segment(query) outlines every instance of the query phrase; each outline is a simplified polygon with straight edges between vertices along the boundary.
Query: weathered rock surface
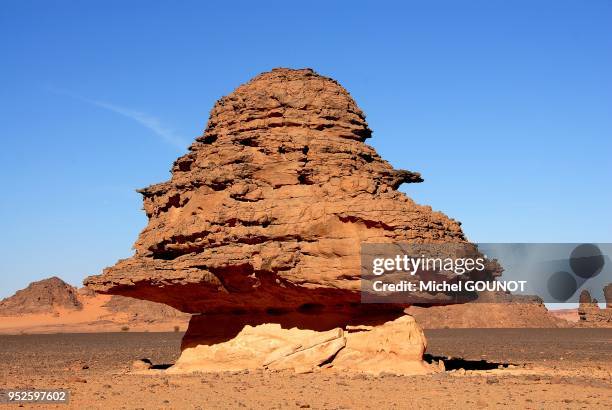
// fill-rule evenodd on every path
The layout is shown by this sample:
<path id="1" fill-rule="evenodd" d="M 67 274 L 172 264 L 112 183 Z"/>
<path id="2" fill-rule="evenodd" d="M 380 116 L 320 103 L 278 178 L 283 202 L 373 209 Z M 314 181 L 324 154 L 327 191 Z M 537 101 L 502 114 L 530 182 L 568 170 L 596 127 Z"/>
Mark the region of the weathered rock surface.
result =
<path id="1" fill-rule="evenodd" d="M 405 315 L 395 320 L 376 327 L 368 327 L 360 326 L 355 329 L 356 331 L 348 334 L 346 347 L 340 351 L 334 359 L 332 364 L 335 369 L 344 369 L 374 374 L 389 373 L 400 375 L 411 375 L 431 373 L 438 371 L 438 366 L 430 366 L 422 360 L 427 344 L 423 331 L 412 316 Z"/>
<path id="2" fill-rule="evenodd" d="M 190 146 L 189 153 L 174 161 L 171 180 L 141 190 L 149 222 L 136 241 L 134 256 L 104 270 L 103 275 L 88 277 L 84 283 L 96 292 L 128 296 L 163 303 L 193 315 L 183 341 L 181 358 L 169 372 L 235 370 L 265 367 L 311 371 L 323 365 L 374 373 L 385 371 L 400 374 L 420 374 L 431 370 L 421 362 L 426 343 L 420 327 L 395 304 L 360 304 L 361 243 L 467 243 L 459 223 L 426 206 L 418 205 L 397 189 L 401 184 L 423 181 L 418 173 L 395 169 L 364 142 L 371 134 L 365 116 L 345 89 L 334 80 L 319 75 L 310 70 L 275 69 L 254 78 L 214 104 L 205 133 Z M 497 273 L 490 270 L 465 274 L 465 279 L 486 279 Z M 453 299 L 437 292 L 433 300 L 442 304 Z"/>
<path id="3" fill-rule="evenodd" d="M 82 305 L 78 297 L 77 289 L 69 285 L 56 276 L 39 281 L 33 282 L 24 289 L 17 291 L 14 295 L 0 301 L 0 316 L 10 316 L 37 313 L 50 313 L 58 308 L 70 310 L 78 310 L 82 309 Z"/>
<path id="4" fill-rule="evenodd" d="M 349 369 L 366 373 L 378 374 L 385 372 L 403 375 L 424 374 L 438 371 L 437 366 L 428 365 L 422 359 L 426 346 L 425 336 L 412 317 L 404 316 L 376 327 L 364 326 L 342 328 L 338 327 L 325 331 L 318 331 L 295 328 L 285 329 L 279 324 L 246 325 L 235 337 L 223 342 L 208 344 L 200 344 L 185 348 L 176 364 L 167 373 L 179 373 L 217 371 L 238 371 L 262 368 L 276 370 L 291 369 L 300 373 L 316 371 L 325 366 L 337 370 Z"/>
<path id="5" fill-rule="evenodd" d="M 184 312 L 209 313 L 279 309 L 294 310 L 312 303 L 332 308 L 359 303 L 360 242 L 466 242 L 459 223 L 426 206 L 418 205 L 396 189 L 403 183 L 422 182 L 418 173 L 395 169 L 364 142 L 372 134 L 363 114 L 346 90 L 333 80 L 308 70 L 276 69 L 256 77 L 216 103 L 211 113 L 205 133 L 192 144 L 189 152 L 174 163 L 171 180 L 141 190 L 149 222 L 135 244 L 135 255 L 105 270 L 102 275 L 87 278 L 85 284 L 98 292 L 123 295 L 165 303 Z"/>

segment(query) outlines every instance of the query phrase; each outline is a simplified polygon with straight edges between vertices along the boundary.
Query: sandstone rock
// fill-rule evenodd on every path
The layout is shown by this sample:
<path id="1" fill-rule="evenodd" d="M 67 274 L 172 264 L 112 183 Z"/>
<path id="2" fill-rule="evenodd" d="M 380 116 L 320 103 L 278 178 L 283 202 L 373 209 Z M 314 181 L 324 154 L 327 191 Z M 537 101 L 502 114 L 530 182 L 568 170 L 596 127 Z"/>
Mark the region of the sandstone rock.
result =
<path id="1" fill-rule="evenodd" d="M 232 340 L 247 326 L 255 326 L 273 323 L 280 325 L 282 329 L 290 329 L 294 328 L 311 330 L 324 333 L 338 328 L 350 330 L 357 329 L 368 330 L 385 323 L 394 320 L 403 315 L 403 310 L 374 309 L 377 306 L 364 306 L 332 310 L 318 311 L 314 312 L 308 311 L 249 313 L 226 314 L 224 313 L 193 315 L 190 320 L 188 328 L 183 338 L 181 346 L 182 350 L 202 344 L 207 345 L 219 344 Z"/>
<path id="2" fill-rule="evenodd" d="M 374 374 L 389 373 L 399 375 L 411 375 L 432 373 L 439 370 L 438 366 L 430 366 L 422 360 L 427 344 L 424 333 L 413 317 L 406 315 L 395 320 L 376 327 L 371 330 L 359 331 L 347 334 L 347 340 L 346 347 L 339 352 L 332 362 L 335 369 L 344 369 Z"/>
<path id="3" fill-rule="evenodd" d="M 608 303 L 606 303 L 606 308 L 602 309 L 600 308 L 596 299 L 592 298 L 588 290 L 583 290 L 580 295 L 578 312 L 580 320 L 580 324 L 584 326 L 601 327 L 612 327 L 612 308 L 608 307 Z M 604 294 L 607 299 L 608 297 L 607 288 L 609 290 L 611 283 L 604 288 Z"/>
<path id="4" fill-rule="evenodd" d="M 27 288 L 17 291 L 13 296 L 0 300 L 0 316 L 10 316 L 37 313 L 50 313 L 59 308 L 69 310 L 78 310 L 82 309 L 82 305 L 79 300 L 77 290 L 56 276 L 36 282 L 32 282 Z"/>
<path id="5" fill-rule="evenodd" d="M 201 344 L 184 349 L 179 359 L 173 367 L 168 370 L 169 373 L 181 373 L 193 371 L 238 371 L 248 369 L 267 368 L 279 370 L 284 369 L 298 369 L 303 372 L 304 368 L 312 368 L 320 365 L 335 355 L 346 343 L 342 329 L 339 328 L 324 332 L 294 328 L 290 329 L 282 329 L 279 324 L 263 324 L 254 327 L 249 325 L 245 326 L 234 338 L 228 341 L 211 345 Z"/>
<path id="6" fill-rule="evenodd" d="M 594 302 L 588 290 L 582 290 L 579 296 L 579 302 L 580 306 L 585 307 L 590 305 Z"/>
<path id="7" fill-rule="evenodd" d="M 374 373 L 418 374 L 434 371 L 421 361 L 426 342 L 421 330 L 411 317 L 403 316 L 402 304 L 360 304 L 361 243 L 445 243 L 468 244 L 459 223 L 426 206 L 417 205 L 398 189 L 401 184 L 422 182 L 419 173 L 395 169 L 363 141 L 372 136 L 364 115 L 345 89 L 333 80 L 309 70 L 276 69 L 260 75 L 219 100 L 212 110 L 205 133 L 190 146 L 189 153 L 174 161 L 171 180 L 140 190 L 149 222 L 136 241 L 134 256 L 104 270 L 103 275 L 88 277 L 84 283 L 96 292 L 133 297 L 163 303 L 193 315 L 182 343 L 182 356 L 168 372 L 238 370 L 266 367 L 272 369 L 288 368 L 307 373 L 325 365 Z M 442 304 L 451 302 L 452 297 L 438 292 L 422 299 Z M 463 275 L 465 279 L 487 279 L 499 273 L 495 270 Z"/>
<path id="8" fill-rule="evenodd" d="M 139 371 L 151 369 L 153 365 L 150 359 L 144 358 L 143 359 L 139 359 L 132 362 L 131 367 L 132 371 Z"/>
<path id="9" fill-rule="evenodd" d="M 606 308 L 611 309 L 612 309 L 612 283 L 610 283 L 603 288 L 604 296 L 606 304 Z"/>
<path id="10" fill-rule="evenodd" d="M 105 270 L 102 275 L 86 278 L 85 284 L 98 292 L 129 296 L 164 303 L 186 313 L 212 313 L 290 311 L 316 305 L 328 310 L 359 304 L 360 246 L 361 242 L 467 242 L 459 223 L 426 206 L 418 205 L 397 189 L 401 184 L 423 181 L 418 173 L 395 169 L 364 142 L 371 134 L 365 116 L 345 89 L 332 79 L 321 76 L 310 70 L 276 69 L 256 77 L 216 103 L 211 113 L 205 133 L 192 144 L 188 153 L 174 162 L 171 180 L 141 190 L 149 222 L 135 243 L 135 255 Z"/>
<path id="11" fill-rule="evenodd" d="M 255 326 L 246 325 L 236 336 L 224 342 L 208 344 L 198 344 L 184 349 L 178 361 L 167 372 L 172 374 L 199 371 L 238 371 L 264 368 L 276 370 L 291 369 L 299 373 L 312 372 L 322 367 L 376 374 L 386 373 L 402 375 L 424 374 L 440 371 L 439 367 L 429 365 L 421 360 L 426 346 L 426 340 L 422 331 L 411 316 L 404 316 L 376 327 L 350 331 L 337 328 L 326 331 L 317 331 L 295 328 L 287 329 L 278 324 L 263 324 Z"/>

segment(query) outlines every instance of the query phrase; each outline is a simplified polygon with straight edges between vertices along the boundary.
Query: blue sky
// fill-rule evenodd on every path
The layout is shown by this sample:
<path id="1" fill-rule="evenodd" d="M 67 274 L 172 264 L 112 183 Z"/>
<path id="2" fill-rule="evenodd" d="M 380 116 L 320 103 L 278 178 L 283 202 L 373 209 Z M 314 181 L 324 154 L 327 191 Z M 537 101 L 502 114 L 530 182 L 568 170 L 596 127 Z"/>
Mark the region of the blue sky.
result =
<path id="1" fill-rule="evenodd" d="M 416 200 L 462 221 L 470 240 L 481 242 L 612 242 L 610 177 L 612 173 L 612 2 L 592 0 L 342 2 L 338 1 L 287 2 L 57 1 L 0 0 L 0 158 L 2 193 L 0 204 L 0 298 L 36 279 L 57 275 L 74 284 L 131 254 L 131 246 L 146 221 L 136 189 L 168 179 L 171 163 L 203 129 L 213 102 L 258 73 L 277 67 L 310 67 L 337 80 L 349 90 L 366 114 L 375 136 L 368 142 L 396 167 L 422 172 L 426 182 L 401 188 Z"/>

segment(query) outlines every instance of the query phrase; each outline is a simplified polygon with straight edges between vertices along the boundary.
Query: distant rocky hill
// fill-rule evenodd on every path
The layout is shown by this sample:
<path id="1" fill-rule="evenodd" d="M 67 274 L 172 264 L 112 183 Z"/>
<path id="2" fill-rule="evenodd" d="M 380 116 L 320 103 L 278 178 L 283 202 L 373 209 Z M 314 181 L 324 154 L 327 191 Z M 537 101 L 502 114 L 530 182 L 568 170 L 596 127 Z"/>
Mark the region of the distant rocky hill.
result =
<path id="1" fill-rule="evenodd" d="M 564 318 L 560 318 L 548 310 L 540 298 L 532 296 L 522 296 L 512 295 L 501 292 L 480 292 L 479 297 L 479 302 L 431 307 L 426 308 L 413 306 L 405 311 L 414 317 L 421 326 L 426 329 L 445 328 L 548 328 L 571 327 L 572 323 Z"/>
<path id="2" fill-rule="evenodd" d="M 87 288 L 75 288 L 57 277 L 51 277 L 31 284 L 11 296 L 0 301 L 0 333 L 92 332 L 109 331 L 173 331 L 185 329 L 190 316 L 163 304 L 120 296 L 99 295 Z"/>
<path id="3" fill-rule="evenodd" d="M 55 276 L 53 277 L 32 283 L 24 289 L 18 291 L 12 296 L 4 299 L 0 301 L 0 316 L 9 316 L 26 314 L 31 313 L 50 313 L 59 308 L 70 310 L 80 310 L 83 306 L 79 299 L 76 288 L 69 285 L 59 278 Z"/>
<path id="4" fill-rule="evenodd" d="M 104 306 L 112 312 L 130 314 L 130 321 L 142 321 L 147 323 L 151 323 L 157 321 L 172 321 L 178 319 L 190 318 L 190 315 L 179 311 L 167 305 L 128 297 L 113 295 L 110 299 Z"/>

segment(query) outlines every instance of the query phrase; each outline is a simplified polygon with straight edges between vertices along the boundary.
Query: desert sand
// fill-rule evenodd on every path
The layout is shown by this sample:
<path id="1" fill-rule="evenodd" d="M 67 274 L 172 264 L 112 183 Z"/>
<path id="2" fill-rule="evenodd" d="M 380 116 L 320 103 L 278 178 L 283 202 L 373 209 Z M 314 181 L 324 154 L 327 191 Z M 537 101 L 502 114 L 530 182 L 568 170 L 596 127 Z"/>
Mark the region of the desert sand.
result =
<path id="1" fill-rule="evenodd" d="M 440 360 L 445 362 L 448 371 L 427 376 L 395 376 L 388 374 L 373 376 L 345 372 L 323 371 L 306 374 L 296 374 L 291 371 L 257 371 L 198 373 L 186 375 L 166 375 L 158 368 L 141 375 L 131 370 L 130 362 L 145 357 L 162 368 L 174 362 L 180 354 L 181 333 L 118 333 L 0 336 L 1 352 L 0 384 L 9 388 L 66 388 L 72 392 L 70 405 L 37 405 L 37 408 L 203 409 L 250 408 L 304 408 L 327 409 L 358 408 L 510 408 L 524 409 L 559 408 L 579 409 L 610 408 L 612 404 L 612 348 L 612 329 L 444 329 L 425 331 L 429 342 L 426 359 L 433 362 Z"/>
<path id="2" fill-rule="evenodd" d="M 92 333 L 125 331 L 155 331 L 159 332 L 168 331 L 173 331 L 176 326 L 180 330 L 185 330 L 188 322 L 186 318 L 173 320 L 141 321 L 133 320 L 131 312 L 112 312 L 106 305 L 112 300 L 110 295 L 97 295 L 94 297 L 88 298 L 84 301 L 82 310 L 75 311 L 59 307 L 55 308 L 52 313 L 41 313 L 12 316 L 0 316 L 0 334 L 65 333 Z"/>
<path id="3" fill-rule="evenodd" d="M 190 315 L 182 313 L 165 305 L 119 296 L 101 295 L 84 288 L 73 287 L 57 277 L 51 277 L 30 284 L 13 295 L 0 301 L 0 334 L 67 333 L 134 331 L 180 331 L 186 329 Z"/>

